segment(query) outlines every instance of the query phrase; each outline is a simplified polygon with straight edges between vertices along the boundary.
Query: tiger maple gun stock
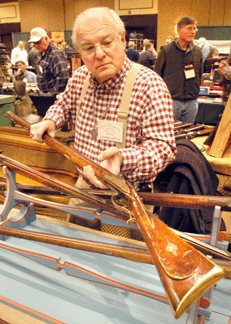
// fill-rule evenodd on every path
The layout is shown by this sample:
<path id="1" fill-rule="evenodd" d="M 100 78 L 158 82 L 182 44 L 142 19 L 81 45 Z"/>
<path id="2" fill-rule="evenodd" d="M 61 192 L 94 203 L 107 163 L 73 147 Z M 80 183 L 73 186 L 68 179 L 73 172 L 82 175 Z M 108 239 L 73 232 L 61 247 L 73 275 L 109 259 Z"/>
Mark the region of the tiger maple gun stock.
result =
<path id="1" fill-rule="evenodd" d="M 68 157 L 80 168 L 90 165 L 93 169 L 97 178 L 110 188 L 123 195 L 136 222 L 141 231 L 158 272 L 173 311 L 175 318 L 179 318 L 187 309 L 213 285 L 218 281 L 224 278 L 225 274 L 223 270 L 209 259 L 186 242 L 160 221 L 156 218 L 151 222 L 141 199 L 133 187 L 129 182 L 122 180 L 107 170 L 103 168 L 46 134 L 44 134 L 43 139 L 49 146 Z M 7 115 L 17 123 L 29 129 L 30 125 L 25 122 L 21 123 L 21 119 L 9 111 Z"/>
<path id="2" fill-rule="evenodd" d="M 153 264 L 153 260 L 150 254 L 148 249 L 144 246 L 145 247 L 132 247 L 121 245 L 95 241 L 80 239 L 69 237 L 52 234 L 38 232 L 21 229 L 12 228 L 4 226 L 0 226 L 0 235 L 17 237 L 18 238 L 36 241 L 48 244 L 58 245 L 63 247 L 77 249 L 85 251 L 107 255 L 121 258 L 136 262 L 146 263 L 149 264 Z M 213 259 L 214 263 L 215 263 L 222 267 L 225 272 L 225 279 L 231 279 L 231 257 L 223 259 Z M 132 241 L 131 243 L 135 245 Z"/>

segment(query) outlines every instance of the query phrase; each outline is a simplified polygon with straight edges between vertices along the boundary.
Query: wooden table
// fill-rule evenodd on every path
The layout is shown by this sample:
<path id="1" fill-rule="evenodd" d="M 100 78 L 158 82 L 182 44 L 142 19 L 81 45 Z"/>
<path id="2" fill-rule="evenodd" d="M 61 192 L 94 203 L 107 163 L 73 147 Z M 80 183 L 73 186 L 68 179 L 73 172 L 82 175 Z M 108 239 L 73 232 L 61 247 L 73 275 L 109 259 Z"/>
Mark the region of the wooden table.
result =
<path id="1" fill-rule="evenodd" d="M 11 121 L 6 117 L 5 116 L 5 115 L 8 110 L 13 111 L 13 104 L 15 100 L 15 96 L 13 95 L 0 95 L 0 126 L 7 126 L 11 125 Z"/>

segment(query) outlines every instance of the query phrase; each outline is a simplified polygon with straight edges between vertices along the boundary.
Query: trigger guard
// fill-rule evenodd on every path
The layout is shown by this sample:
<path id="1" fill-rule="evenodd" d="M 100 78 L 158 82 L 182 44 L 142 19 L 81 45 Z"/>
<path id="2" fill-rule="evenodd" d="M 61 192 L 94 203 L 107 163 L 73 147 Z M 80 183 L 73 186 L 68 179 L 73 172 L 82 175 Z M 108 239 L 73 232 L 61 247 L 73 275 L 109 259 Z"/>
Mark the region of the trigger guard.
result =
<path id="1" fill-rule="evenodd" d="M 113 193 L 111 198 L 114 205 L 118 207 L 116 208 L 126 208 L 127 206 L 126 202 L 123 198 L 123 196 L 119 193 Z M 119 198 L 122 203 L 123 201 L 123 204 L 119 204 L 118 202 Z"/>
<path id="2" fill-rule="evenodd" d="M 116 191 L 116 193 L 113 193 L 111 197 L 111 200 L 114 207 L 119 210 L 124 211 L 129 214 L 130 214 L 128 206 L 127 207 L 126 201 L 124 201 L 125 203 L 122 205 L 118 204 L 118 202 L 116 202 L 116 198 L 118 201 L 118 197 L 123 197 L 120 193 L 119 195 Z"/>

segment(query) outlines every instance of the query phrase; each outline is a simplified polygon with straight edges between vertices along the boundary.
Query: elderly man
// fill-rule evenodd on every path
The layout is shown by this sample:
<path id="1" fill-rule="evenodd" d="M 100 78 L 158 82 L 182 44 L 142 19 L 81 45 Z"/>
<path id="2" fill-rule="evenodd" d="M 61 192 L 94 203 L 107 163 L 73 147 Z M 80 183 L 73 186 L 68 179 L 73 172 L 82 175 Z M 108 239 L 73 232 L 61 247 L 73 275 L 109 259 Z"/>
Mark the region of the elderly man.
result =
<path id="1" fill-rule="evenodd" d="M 207 38 L 202 37 L 200 38 L 199 38 L 198 42 L 198 46 L 201 48 L 203 57 L 203 63 L 205 63 L 206 59 L 209 57 L 211 50 L 214 46 L 208 43 L 206 39 Z"/>
<path id="2" fill-rule="evenodd" d="M 31 135 L 34 140 L 42 142 L 42 136 L 46 131 L 50 136 L 55 136 L 55 130 L 61 127 L 67 119 L 71 118 L 75 124 L 75 136 L 74 149 L 117 175 L 121 174 L 128 180 L 133 183 L 153 182 L 159 172 L 172 162 L 176 154 L 176 148 L 173 127 L 173 117 L 171 97 L 165 84 L 155 72 L 129 60 L 125 54 L 126 41 L 124 24 L 113 10 L 106 8 L 91 8 L 82 13 L 77 17 L 73 28 L 72 41 L 81 55 L 84 65 L 77 70 L 69 81 L 65 91 L 59 95 L 54 105 L 50 107 L 42 121 L 31 126 Z M 122 97 L 124 92 L 132 84 L 131 98 L 125 106 L 127 113 L 127 127 L 119 120 L 119 110 L 123 109 L 121 102 L 124 102 Z M 91 179 L 92 184 L 102 188 L 102 185 L 87 166 L 84 170 L 84 175 Z M 132 74 L 128 73 L 135 67 L 137 68 L 136 75 L 133 82 L 125 83 Z M 79 111 L 77 111 L 76 103 L 81 103 Z"/>
<path id="3" fill-rule="evenodd" d="M 179 37 L 169 44 L 162 47 L 158 55 L 155 65 L 155 71 L 163 78 L 167 85 L 173 100 L 174 119 L 194 124 L 198 109 L 198 96 L 200 88 L 200 83 L 203 71 L 203 56 L 200 48 L 193 43 L 197 27 L 197 23 L 194 18 L 186 16 L 180 19 L 177 25 L 177 30 Z"/>
<path id="4" fill-rule="evenodd" d="M 55 93 L 64 91 L 69 77 L 68 73 L 67 64 L 65 56 L 61 50 L 51 42 L 45 30 L 41 28 L 35 28 L 31 30 L 29 44 L 30 42 L 34 43 L 34 47 L 39 51 L 35 64 L 36 64 L 36 71 L 38 87 L 41 92 L 48 93 Z"/>

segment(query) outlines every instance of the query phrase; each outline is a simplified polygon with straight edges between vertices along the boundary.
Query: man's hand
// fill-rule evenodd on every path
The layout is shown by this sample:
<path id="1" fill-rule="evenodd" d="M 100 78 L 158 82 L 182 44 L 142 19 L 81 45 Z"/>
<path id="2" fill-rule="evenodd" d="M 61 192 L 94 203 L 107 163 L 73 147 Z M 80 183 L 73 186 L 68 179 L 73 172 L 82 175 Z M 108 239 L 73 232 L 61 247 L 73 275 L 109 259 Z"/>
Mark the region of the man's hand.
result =
<path id="1" fill-rule="evenodd" d="M 230 67 L 228 63 L 226 62 L 228 61 L 222 60 L 219 65 L 218 70 L 219 74 L 222 75 L 223 75 L 229 78 L 231 77 L 231 69 L 228 70 L 228 71 L 225 69 Z"/>
<path id="2" fill-rule="evenodd" d="M 99 154 L 98 156 L 98 160 L 100 163 L 100 165 L 109 171 L 116 175 L 120 175 L 120 170 L 122 163 L 122 156 L 118 149 L 116 147 L 112 147 Z M 83 175 L 94 185 L 102 189 L 107 187 L 103 184 L 103 183 L 99 181 L 95 175 L 94 171 L 91 166 L 87 166 L 83 168 Z"/>
<path id="3" fill-rule="evenodd" d="M 43 138 L 42 140 L 43 135 L 45 132 L 52 137 L 55 137 L 55 133 L 56 127 L 55 122 L 52 120 L 44 120 L 40 122 L 32 125 L 31 124 L 30 130 L 30 134 L 32 139 L 41 143 L 43 142 Z"/>

